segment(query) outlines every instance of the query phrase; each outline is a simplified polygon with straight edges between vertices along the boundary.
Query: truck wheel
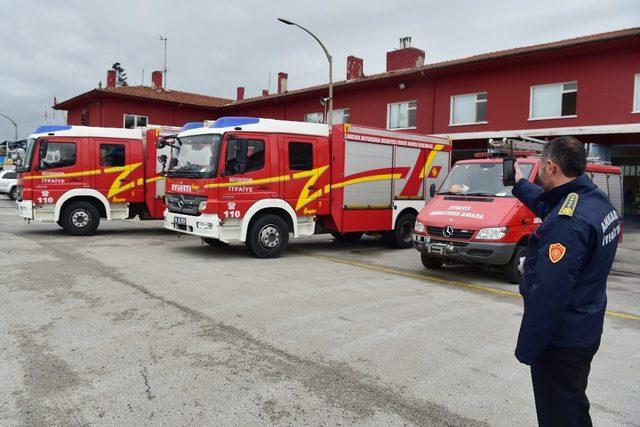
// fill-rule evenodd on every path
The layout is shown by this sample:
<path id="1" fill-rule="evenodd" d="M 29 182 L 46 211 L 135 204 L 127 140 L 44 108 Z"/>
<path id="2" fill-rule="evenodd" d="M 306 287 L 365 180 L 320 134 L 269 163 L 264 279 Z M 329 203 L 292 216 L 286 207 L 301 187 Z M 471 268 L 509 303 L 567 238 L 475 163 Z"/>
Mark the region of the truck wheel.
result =
<path id="1" fill-rule="evenodd" d="M 385 232 L 383 235 L 383 240 L 389 245 L 394 248 L 398 248 L 403 249 L 412 247 L 412 231 L 414 227 L 416 219 L 416 215 L 411 213 L 406 213 L 399 216 L 396 221 L 395 227 L 393 230 Z"/>
<path id="2" fill-rule="evenodd" d="M 210 246 L 215 247 L 224 247 L 229 246 L 229 244 L 213 238 L 201 238 L 202 242 L 205 243 Z"/>
<path id="3" fill-rule="evenodd" d="M 287 225 L 283 219 L 276 215 L 264 215 L 253 222 L 249 228 L 246 244 L 250 251 L 256 256 L 260 258 L 275 258 L 279 257 L 286 247 L 289 239 L 289 231 Z"/>
<path id="4" fill-rule="evenodd" d="M 524 274 L 524 262 L 526 255 L 526 247 L 521 245 L 517 245 L 513 255 L 511 259 L 504 269 L 505 278 L 509 283 L 516 284 L 520 283 Z"/>
<path id="5" fill-rule="evenodd" d="M 331 233 L 331 234 L 334 238 L 335 241 L 342 242 L 355 242 L 359 240 L 360 240 L 364 233 L 360 232 L 348 232 L 346 233 Z"/>
<path id="6" fill-rule="evenodd" d="M 430 269 L 438 269 L 442 267 L 443 263 L 442 261 L 427 254 L 422 253 L 421 256 L 421 261 L 425 268 Z"/>
<path id="7" fill-rule="evenodd" d="M 8 194 L 9 198 L 14 201 L 17 199 L 17 187 L 15 186 L 11 188 L 9 193 Z"/>
<path id="8" fill-rule="evenodd" d="M 78 202 L 73 202 L 66 207 L 63 213 L 62 222 L 63 229 L 69 234 L 76 236 L 88 236 L 94 234 L 99 225 L 100 217 L 98 210 L 93 204 L 83 201 L 76 201 Z"/>

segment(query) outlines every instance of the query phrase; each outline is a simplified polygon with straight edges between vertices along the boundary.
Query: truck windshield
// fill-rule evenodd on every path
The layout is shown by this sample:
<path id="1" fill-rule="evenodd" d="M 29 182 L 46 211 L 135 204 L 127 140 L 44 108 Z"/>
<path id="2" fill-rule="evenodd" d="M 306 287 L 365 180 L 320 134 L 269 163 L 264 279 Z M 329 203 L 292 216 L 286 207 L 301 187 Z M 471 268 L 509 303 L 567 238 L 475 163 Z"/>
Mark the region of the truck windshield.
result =
<path id="1" fill-rule="evenodd" d="M 438 194 L 442 194 L 470 196 L 514 197 L 511 195 L 512 186 L 504 186 L 501 179 L 502 173 L 502 162 L 494 163 L 463 163 L 455 165 L 441 187 Z M 534 165 L 533 163 L 518 163 L 524 175 L 527 179 L 530 175 Z"/>
<path id="2" fill-rule="evenodd" d="M 216 176 L 222 135 L 218 134 L 208 134 L 206 135 L 195 135 L 178 138 L 178 144 L 174 146 L 173 153 L 174 156 L 168 172 L 169 177 L 211 178 Z"/>
<path id="3" fill-rule="evenodd" d="M 37 140 L 36 138 L 28 138 L 26 145 L 26 150 L 20 147 L 21 146 L 16 146 L 13 151 L 19 163 L 19 167 L 16 168 L 20 172 L 28 171 L 31 169 L 31 165 L 36 144 Z"/>

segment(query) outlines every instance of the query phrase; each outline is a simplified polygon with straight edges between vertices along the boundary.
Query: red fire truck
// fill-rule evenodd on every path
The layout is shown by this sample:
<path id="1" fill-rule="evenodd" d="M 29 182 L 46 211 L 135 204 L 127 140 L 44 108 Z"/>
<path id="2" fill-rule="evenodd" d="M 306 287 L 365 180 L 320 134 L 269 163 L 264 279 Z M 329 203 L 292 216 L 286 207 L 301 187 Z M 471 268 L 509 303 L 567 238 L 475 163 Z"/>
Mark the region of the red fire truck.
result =
<path id="1" fill-rule="evenodd" d="M 165 220 L 165 229 L 198 236 L 210 245 L 222 245 L 232 241 L 242 241 L 258 258 L 278 257 L 288 244 L 290 232 L 295 237 L 309 236 L 320 233 L 331 233 L 340 240 L 357 240 L 365 233 L 381 235 L 394 247 L 411 247 L 411 232 L 416 217 L 429 197 L 429 185 L 439 185 L 448 171 L 451 145 L 448 139 L 344 124 L 330 126 L 321 124 L 243 117 L 225 117 L 217 120 L 210 126 L 202 126 L 183 131 L 177 137 L 160 140 L 159 147 L 171 147 L 172 154 L 168 171 Z"/>
<path id="2" fill-rule="evenodd" d="M 521 281 L 528 238 L 542 221 L 511 194 L 512 187 L 502 186 L 501 177 L 503 172 L 502 157 L 507 153 L 507 146 L 513 144 L 526 150 L 514 152 L 524 176 L 532 182 L 537 182 L 540 144 L 534 142 L 517 140 L 500 143 L 499 149 L 490 149 L 490 153 L 481 153 L 474 159 L 457 162 L 435 196 L 420 213 L 417 219 L 413 236 L 414 244 L 421 255 L 423 265 L 429 269 L 439 269 L 444 263 L 455 264 L 463 263 L 502 268 L 507 281 L 516 284 Z M 587 174 L 599 188 L 609 195 L 610 199 L 622 219 L 622 178 L 619 167 L 591 161 L 587 165 Z"/>
<path id="3" fill-rule="evenodd" d="M 26 152 L 19 167 L 19 198 L 17 204 L 18 215 L 28 220 L 57 222 L 67 233 L 74 235 L 91 235 L 97 230 L 100 220 L 129 219 L 137 216 L 141 219 L 160 219 L 164 210 L 164 180 L 161 159 L 169 153 L 169 149 L 156 149 L 156 142 L 160 137 L 177 132 L 179 128 L 153 126 L 143 129 L 128 129 L 57 125 L 40 126 L 28 139 Z"/>

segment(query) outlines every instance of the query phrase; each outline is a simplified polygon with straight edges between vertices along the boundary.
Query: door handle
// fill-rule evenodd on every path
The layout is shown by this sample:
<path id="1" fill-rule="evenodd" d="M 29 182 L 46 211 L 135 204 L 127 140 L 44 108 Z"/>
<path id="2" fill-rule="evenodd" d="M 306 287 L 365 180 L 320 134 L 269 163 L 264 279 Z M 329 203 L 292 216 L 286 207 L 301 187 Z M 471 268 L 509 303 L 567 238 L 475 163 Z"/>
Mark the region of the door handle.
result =
<path id="1" fill-rule="evenodd" d="M 235 197 L 232 195 L 223 195 L 222 198 L 223 199 L 227 200 L 232 199 Z"/>
<path id="2" fill-rule="evenodd" d="M 130 179 L 126 178 L 119 179 L 120 182 L 126 183 L 131 182 Z"/>
<path id="3" fill-rule="evenodd" d="M 257 186 L 256 189 L 259 190 L 268 190 L 269 188 L 268 186 L 264 185 L 260 186 Z"/>
<path id="4" fill-rule="evenodd" d="M 318 187 L 311 185 L 312 186 L 308 186 L 307 189 L 312 190 L 318 190 Z"/>

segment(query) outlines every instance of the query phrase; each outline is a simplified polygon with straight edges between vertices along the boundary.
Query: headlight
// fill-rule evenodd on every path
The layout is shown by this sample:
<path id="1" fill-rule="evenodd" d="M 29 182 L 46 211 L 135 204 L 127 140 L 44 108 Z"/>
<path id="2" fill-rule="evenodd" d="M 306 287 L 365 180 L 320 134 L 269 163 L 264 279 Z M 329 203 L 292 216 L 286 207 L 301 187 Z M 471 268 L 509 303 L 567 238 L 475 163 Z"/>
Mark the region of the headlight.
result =
<path id="1" fill-rule="evenodd" d="M 416 221 L 415 224 L 415 231 L 419 232 L 421 233 L 425 231 L 425 226 L 422 222 L 418 221 Z"/>
<path id="2" fill-rule="evenodd" d="M 198 206 L 198 209 L 200 212 L 206 209 L 207 203 L 207 202 L 208 201 L 204 200 L 200 202 Z"/>
<path id="3" fill-rule="evenodd" d="M 508 227 L 496 227 L 492 228 L 485 228 L 480 230 L 476 235 L 476 239 L 493 240 L 498 240 L 504 238 L 508 230 Z"/>

